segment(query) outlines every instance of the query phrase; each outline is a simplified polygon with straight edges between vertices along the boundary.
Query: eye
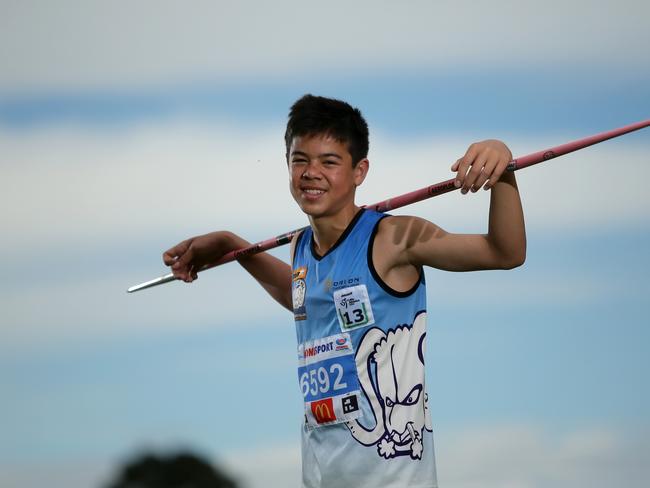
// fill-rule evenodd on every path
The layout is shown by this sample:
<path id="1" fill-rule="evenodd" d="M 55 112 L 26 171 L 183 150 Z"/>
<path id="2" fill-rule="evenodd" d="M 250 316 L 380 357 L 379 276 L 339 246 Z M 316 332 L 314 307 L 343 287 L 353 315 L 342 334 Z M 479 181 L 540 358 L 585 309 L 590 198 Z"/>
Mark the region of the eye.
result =
<path id="1" fill-rule="evenodd" d="M 394 403 L 390 398 L 386 397 L 385 400 L 385 402 L 386 406 L 390 408 L 393 407 Z"/>
<path id="2" fill-rule="evenodd" d="M 403 404 L 406 405 L 413 405 L 417 403 L 419 399 L 422 390 L 422 386 L 420 385 L 416 385 L 410 392 L 406 399 L 404 400 Z"/>

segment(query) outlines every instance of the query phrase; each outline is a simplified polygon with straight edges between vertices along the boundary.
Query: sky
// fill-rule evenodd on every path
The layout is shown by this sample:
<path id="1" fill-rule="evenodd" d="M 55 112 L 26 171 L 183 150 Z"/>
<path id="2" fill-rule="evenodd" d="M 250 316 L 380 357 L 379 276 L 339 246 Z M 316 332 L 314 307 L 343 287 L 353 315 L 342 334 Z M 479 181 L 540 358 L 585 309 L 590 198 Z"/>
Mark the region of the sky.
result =
<path id="1" fill-rule="evenodd" d="M 0 252 L 0 465 L 1 487 L 100 487 L 109 481 L 124 461 L 141 452 L 195 451 L 230 473 L 245 487 L 299 487 L 301 402 L 295 369 L 295 336 L 291 315 L 276 305 L 235 263 L 206 272 L 192 285 L 173 283 L 129 295 L 126 287 L 165 274 L 161 253 L 186 237 L 227 228 L 254 242 L 307 224 L 288 192 L 283 136 L 289 105 L 306 92 L 341 98 L 362 109 L 371 129 L 370 174 L 358 192 L 358 203 L 371 203 L 452 177 L 449 168 L 472 141 L 500 138 L 519 156 L 650 117 L 650 33 L 646 26 L 650 8 L 645 1 L 339 2 L 105 2 L 0 0 Z M 528 236 L 527 263 L 515 270 L 456 274 L 427 269 L 428 296 L 427 377 L 440 486 L 451 488 L 505 488 L 647 486 L 650 475 L 650 406 L 647 302 L 650 297 L 650 197 L 648 193 L 650 129 L 645 129 L 518 172 Z M 394 212 L 422 216 L 453 232 L 485 232 L 489 194 L 447 194 Z M 287 260 L 287 247 L 272 252 Z"/>

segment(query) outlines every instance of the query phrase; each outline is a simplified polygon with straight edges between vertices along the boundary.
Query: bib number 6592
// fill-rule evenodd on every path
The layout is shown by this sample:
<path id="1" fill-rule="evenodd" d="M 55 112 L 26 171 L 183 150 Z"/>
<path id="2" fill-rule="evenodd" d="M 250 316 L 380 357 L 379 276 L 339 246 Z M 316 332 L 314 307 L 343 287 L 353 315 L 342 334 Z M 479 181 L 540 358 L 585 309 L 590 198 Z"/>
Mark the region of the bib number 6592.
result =
<path id="1" fill-rule="evenodd" d="M 343 381 L 344 371 L 343 367 L 338 362 L 330 365 L 329 369 L 323 366 L 306 371 L 301 375 L 300 384 L 303 396 L 306 397 L 309 395 L 318 397 L 319 393 L 324 394 L 330 391 L 330 386 L 333 391 L 343 390 L 347 388 L 347 383 Z"/>

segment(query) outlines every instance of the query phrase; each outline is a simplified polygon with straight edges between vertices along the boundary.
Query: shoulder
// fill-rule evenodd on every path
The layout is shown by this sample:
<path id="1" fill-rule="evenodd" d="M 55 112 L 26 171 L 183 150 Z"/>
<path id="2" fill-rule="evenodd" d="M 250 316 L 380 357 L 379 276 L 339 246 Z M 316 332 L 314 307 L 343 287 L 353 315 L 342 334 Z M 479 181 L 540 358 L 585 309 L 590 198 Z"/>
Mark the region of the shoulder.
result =
<path id="1" fill-rule="evenodd" d="M 388 216 L 378 221 L 373 244 L 373 254 L 378 258 L 384 260 L 387 267 L 409 264 L 409 259 L 408 252 L 417 242 L 428 241 L 440 230 L 436 225 L 422 218 L 411 216 Z"/>
<path id="2" fill-rule="evenodd" d="M 426 224 L 433 225 L 423 219 L 417 217 L 399 216 L 387 216 L 379 221 L 376 228 L 375 238 L 371 243 L 372 247 L 369 251 L 369 257 L 371 261 L 371 265 L 382 282 L 386 284 L 388 288 L 398 293 L 404 293 L 412 291 L 422 277 L 422 269 L 420 265 L 413 263 L 409 254 L 409 246 L 418 236 L 424 234 L 422 229 Z"/>
<path id="3" fill-rule="evenodd" d="M 375 245 L 380 246 L 383 252 L 396 252 L 401 253 L 411 248 L 418 242 L 429 241 L 435 237 L 442 236 L 445 232 L 435 224 L 423 218 L 411 216 L 388 216 L 379 221 L 376 231 Z"/>
<path id="4" fill-rule="evenodd" d="M 296 249 L 299 241 L 304 233 L 305 229 L 299 229 L 292 237 L 290 243 L 290 262 L 293 268 L 293 265 Z"/>

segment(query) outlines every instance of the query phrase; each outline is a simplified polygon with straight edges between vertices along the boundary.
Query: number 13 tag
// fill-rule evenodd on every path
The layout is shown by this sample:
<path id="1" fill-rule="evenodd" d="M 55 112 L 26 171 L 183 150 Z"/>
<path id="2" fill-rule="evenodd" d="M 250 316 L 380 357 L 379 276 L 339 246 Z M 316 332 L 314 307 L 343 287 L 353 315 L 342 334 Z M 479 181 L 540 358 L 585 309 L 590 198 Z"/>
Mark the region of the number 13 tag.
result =
<path id="1" fill-rule="evenodd" d="M 357 285 L 357 286 L 336 290 L 333 294 L 338 319 L 342 331 L 347 331 L 376 323 L 375 322 L 366 286 L 364 285 Z"/>

